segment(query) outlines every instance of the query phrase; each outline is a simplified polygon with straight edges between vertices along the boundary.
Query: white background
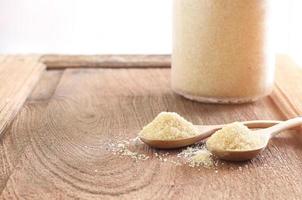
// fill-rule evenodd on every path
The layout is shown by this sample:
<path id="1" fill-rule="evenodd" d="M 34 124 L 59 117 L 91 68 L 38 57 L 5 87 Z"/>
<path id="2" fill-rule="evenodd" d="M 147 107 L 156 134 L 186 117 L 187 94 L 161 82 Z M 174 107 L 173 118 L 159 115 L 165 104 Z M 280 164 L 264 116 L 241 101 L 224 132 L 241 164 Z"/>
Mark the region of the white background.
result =
<path id="1" fill-rule="evenodd" d="M 53 53 L 76 54 L 160 54 L 171 53 L 171 36 L 172 0 L 0 0 L 0 53 Z M 284 52 L 292 55 L 298 61 L 302 63 L 302 0 L 274 0 L 275 25 L 276 29 L 275 34 L 277 52 Z"/>

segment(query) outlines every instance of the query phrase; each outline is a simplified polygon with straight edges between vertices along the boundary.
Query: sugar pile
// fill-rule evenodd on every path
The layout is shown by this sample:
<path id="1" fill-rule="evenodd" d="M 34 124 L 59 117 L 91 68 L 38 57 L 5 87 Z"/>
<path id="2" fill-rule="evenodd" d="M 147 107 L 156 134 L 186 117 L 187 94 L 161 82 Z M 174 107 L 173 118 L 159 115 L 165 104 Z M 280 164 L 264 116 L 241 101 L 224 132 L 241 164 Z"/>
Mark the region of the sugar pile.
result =
<path id="1" fill-rule="evenodd" d="M 164 140 L 172 140 L 190 137 L 194 136 L 198 134 L 198 130 L 194 127 L 194 125 L 176 113 L 170 112 L 161 112 L 152 122 L 145 126 L 139 134 L 140 137 L 149 138 L 147 139 Z"/>
<path id="2" fill-rule="evenodd" d="M 231 124 L 227 125 L 213 134 L 207 141 L 206 145 L 209 150 L 211 151 L 215 150 L 217 151 L 232 150 L 236 151 L 237 150 L 249 150 L 257 148 L 262 145 L 263 141 L 261 137 L 261 136 L 251 133 L 253 132 L 241 123 L 237 122 Z"/>

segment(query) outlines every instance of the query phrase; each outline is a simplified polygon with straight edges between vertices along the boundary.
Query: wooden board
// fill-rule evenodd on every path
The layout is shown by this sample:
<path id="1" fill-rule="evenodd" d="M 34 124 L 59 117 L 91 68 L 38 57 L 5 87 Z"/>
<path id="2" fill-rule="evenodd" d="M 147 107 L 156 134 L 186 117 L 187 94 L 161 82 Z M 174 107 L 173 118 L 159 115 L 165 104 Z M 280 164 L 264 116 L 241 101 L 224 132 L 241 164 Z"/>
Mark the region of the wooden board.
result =
<path id="1" fill-rule="evenodd" d="M 48 100 L 52 95 L 57 85 L 58 80 L 60 79 L 61 71 L 48 71 L 43 73 L 41 78 L 37 85 L 33 90 L 28 99 L 14 121 L 6 132 L 1 138 L 0 145 L 0 157 L 1 161 L 0 170 L 0 189 L 1 191 L 5 188 L 7 181 L 15 167 L 18 164 L 20 156 L 22 155 L 24 150 L 30 143 L 30 136 L 33 130 L 37 129 L 41 119 L 39 117 L 45 110 L 48 104 Z"/>
<path id="2" fill-rule="evenodd" d="M 302 67 L 297 66 L 297 64 L 289 57 L 285 55 L 281 55 L 277 58 L 277 62 L 276 85 L 276 89 L 272 95 L 275 101 L 278 106 L 289 119 L 296 116 L 302 116 Z"/>
<path id="3" fill-rule="evenodd" d="M 302 138 L 301 131 L 288 131 L 273 139 L 268 148 L 263 154 L 250 162 L 240 163 L 227 163 L 216 170 L 202 168 L 198 169 L 187 166 L 177 166 L 172 163 L 159 161 L 154 155 L 155 150 L 143 145 L 134 148 L 151 156 L 149 160 L 136 162 L 131 158 L 114 155 L 106 149 L 108 141 L 114 142 L 134 137 L 143 125 L 150 121 L 161 111 L 175 111 L 197 124 L 210 124 L 225 123 L 237 120 L 266 119 L 275 119 L 282 120 L 299 114 L 302 98 L 299 87 L 290 86 L 285 76 L 290 77 L 295 84 L 300 83 L 296 74 L 302 71 L 281 59 L 278 66 L 277 77 L 277 87 L 273 95 L 253 104 L 233 105 L 218 105 L 202 104 L 187 100 L 172 93 L 170 89 L 170 69 L 155 68 L 141 69 L 66 69 L 62 71 L 48 71 L 43 76 L 25 105 L 1 140 L 0 153 L 2 163 L 0 177 L 1 199 L 300 199 L 302 192 L 302 166 Z M 174 150 L 170 156 L 176 156 Z"/>
<path id="4" fill-rule="evenodd" d="M 41 61 L 47 65 L 48 69 L 54 69 L 75 68 L 133 68 L 169 68 L 171 63 L 169 55 L 94 55 L 90 56 L 72 55 L 46 55 L 41 57 Z"/>
<path id="5" fill-rule="evenodd" d="M 45 68 L 44 64 L 38 62 L 40 56 L 29 56 L 25 57 L 19 56 L 1 56 L 0 59 L 0 135 L 14 118 L 17 113 L 36 84 Z"/>

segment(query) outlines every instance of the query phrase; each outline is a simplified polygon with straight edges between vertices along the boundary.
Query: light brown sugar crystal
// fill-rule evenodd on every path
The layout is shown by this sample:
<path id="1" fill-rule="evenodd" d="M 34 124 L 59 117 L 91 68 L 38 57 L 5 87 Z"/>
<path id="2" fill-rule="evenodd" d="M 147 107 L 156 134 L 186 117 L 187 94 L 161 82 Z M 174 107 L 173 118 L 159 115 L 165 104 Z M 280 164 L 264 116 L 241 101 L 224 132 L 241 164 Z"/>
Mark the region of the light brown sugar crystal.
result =
<path id="1" fill-rule="evenodd" d="M 170 112 L 161 112 L 152 122 L 145 126 L 139 134 L 142 137 L 150 139 L 161 140 L 172 140 L 190 137 L 194 136 L 198 134 L 198 132 L 194 125 L 176 113 Z"/>
<path id="2" fill-rule="evenodd" d="M 252 131 L 242 124 L 238 122 L 236 122 L 226 126 L 220 130 L 216 132 L 207 140 L 206 145 L 209 150 L 223 150 L 221 151 L 228 150 L 251 150 L 257 148 L 262 145 L 262 141 L 261 136 L 252 133 Z"/>

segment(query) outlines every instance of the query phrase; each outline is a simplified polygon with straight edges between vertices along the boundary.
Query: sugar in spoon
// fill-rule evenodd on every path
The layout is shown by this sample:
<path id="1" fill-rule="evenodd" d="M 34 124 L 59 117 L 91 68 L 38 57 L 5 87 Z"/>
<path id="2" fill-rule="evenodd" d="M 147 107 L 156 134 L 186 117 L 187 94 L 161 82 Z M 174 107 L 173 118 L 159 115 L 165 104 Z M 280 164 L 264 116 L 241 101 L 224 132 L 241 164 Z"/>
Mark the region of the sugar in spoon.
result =
<path id="1" fill-rule="evenodd" d="M 271 127 L 263 129 L 252 131 L 254 135 L 255 134 L 259 134 L 261 138 L 263 141 L 262 145 L 261 145 L 255 149 L 249 150 L 223 150 L 211 149 L 211 148 L 207 146 L 208 150 L 214 155 L 219 158 L 224 160 L 235 161 L 243 161 L 252 159 L 262 152 L 267 146 L 268 143 L 270 139 L 278 134 L 283 131 L 297 126 L 302 125 L 302 117 L 297 117 L 277 124 Z"/>
<path id="2" fill-rule="evenodd" d="M 177 148 L 184 147 L 194 144 L 208 137 L 218 130 L 226 126 L 226 124 L 222 124 L 220 125 L 195 125 L 199 132 L 199 134 L 195 136 L 191 137 L 172 140 L 158 140 L 146 138 L 142 136 L 139 136 L 142 141 L 148 145 L 155 148 L 166 149 L 173 149 Z M 247 121 L 241 122 L 249 128 L 266 128 L 280 123 L 282 121 L 270 120 L 257 120 L 253 121 Z"/>

